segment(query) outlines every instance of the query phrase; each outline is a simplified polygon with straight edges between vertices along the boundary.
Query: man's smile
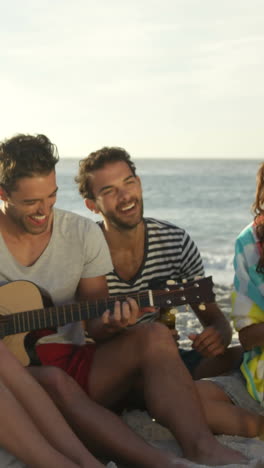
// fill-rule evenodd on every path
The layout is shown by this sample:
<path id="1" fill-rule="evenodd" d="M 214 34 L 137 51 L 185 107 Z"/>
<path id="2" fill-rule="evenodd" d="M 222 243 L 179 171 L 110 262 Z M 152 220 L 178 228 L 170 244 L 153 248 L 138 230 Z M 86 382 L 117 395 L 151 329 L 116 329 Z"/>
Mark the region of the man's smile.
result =
<path id="1" fill-rule="evenodd" d="M 122 208 L 121 209 L 122 212 L 125 212 L 130 210 L 134 208 L 136 204 L 134 203 L 136 202 L 133 202 L 128 205 Z"/>
<path id="2" fill-rule="evenodd" d="M 30 222 L 36 225 L 43 225 L 48 220 L 48 216 L 44 215 L 29 215 L 28 217 Z"/>

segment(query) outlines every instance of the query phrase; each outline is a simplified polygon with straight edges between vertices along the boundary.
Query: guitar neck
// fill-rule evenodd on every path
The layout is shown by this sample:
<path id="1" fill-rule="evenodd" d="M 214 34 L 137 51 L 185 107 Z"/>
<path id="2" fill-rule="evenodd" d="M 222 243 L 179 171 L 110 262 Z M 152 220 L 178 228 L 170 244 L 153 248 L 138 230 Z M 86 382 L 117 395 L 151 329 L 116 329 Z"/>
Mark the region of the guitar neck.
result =
<path id="1" fill-rule="evenodd" d="M 12 314 L 9 316 L 9 320 L 5 323 L 5 335 L 9 335 L 40 329 L 62 326 L 68 323 L 84 320 L 101 316 L 103 312 L 107 309 L 113 310 L 114 303 L 117 298 L 106 298 L 108 299 L 91 302 L 86 301 L 82 302 L 49 307 L 40 309 L 36 309 Z M 134 294 L 128 295 L 136 300 L 140 307 L 145 307 L 150 305 L 148 291 L 143 294 Z M 118 296 L 118 300 L 123 301 L 127 298 L 124 296 Z"/>
<path id="2" fill-rule="evenodd" d="M 123 296 L 109 297 L 106 299 L 90 302 L 86 301 L 26 311 L 12 314 L 6 316 L 5 329 L 5 335 L 10 335 L 39 329 L 59 327 L 65 324 L 97 317 L 101 316 L 103 312 L 107 309 L 113 310 L 114 304 L 116 300 L 125 301 L 127 296 Z M 129 296 L 135 299 L 140 309 L 147 306 L 166 307 L 173 305 L 181 305 L 187 303 L 212 302 L 212 282 L 211 277 L 194 282 L 188 283 L 183 286 L 173 286 L 177 289 L 167 290 L 149 290 L 136 294 L 129 294 Z M 202 287 L 199 292 L 200 282 Z"/>

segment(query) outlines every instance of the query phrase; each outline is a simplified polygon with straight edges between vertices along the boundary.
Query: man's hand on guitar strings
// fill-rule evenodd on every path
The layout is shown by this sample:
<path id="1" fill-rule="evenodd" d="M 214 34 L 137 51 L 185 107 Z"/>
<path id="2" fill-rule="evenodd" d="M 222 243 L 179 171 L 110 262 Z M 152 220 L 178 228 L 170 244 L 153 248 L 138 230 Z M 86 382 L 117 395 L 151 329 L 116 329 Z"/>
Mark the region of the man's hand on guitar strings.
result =
<path id="1" fill-rule="evenodd" d="M 114 306 L 114 310 L 112 313 L 109 309 L 104 312 L 101 318 L 104 325 L 107 330 L 111 333 L 116 333 L 120 331 L 130 325 L 134 325 L 136 322 L 139 315 L 139 309 L 136 301 L 132 298 L 127 297 L 123 303 L 120 303 L 120 301 L 116 301 Z"/>

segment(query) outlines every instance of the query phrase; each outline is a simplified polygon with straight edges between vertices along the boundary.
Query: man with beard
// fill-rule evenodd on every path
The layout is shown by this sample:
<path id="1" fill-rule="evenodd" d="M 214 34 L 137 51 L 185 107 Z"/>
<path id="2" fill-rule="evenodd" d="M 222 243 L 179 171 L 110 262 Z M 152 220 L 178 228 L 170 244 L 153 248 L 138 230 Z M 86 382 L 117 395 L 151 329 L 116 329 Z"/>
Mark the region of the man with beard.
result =
<path id="1" fill-rule="evenodd" d="M 193 280 L 196 276 L 204 276 L 204 270 L 200 254 L 194 242 L 184 230 L 168 222 L 143 217 L 143 206 L 141 182 L 136 173 L 136 168 L 129 155 L 124 149 L 116 147 L 105 147 L 89 155 L 89 156 L 80 162 L 79 174 L 76 178 L 80 193 L 85 200 L 86 206 L 92 211 L 99 214 L 103 217 L 103 221 L 99 223 L 109 247 L 111 254 L 114 270 L 107 274 L 108 287 L 110 295 L 138 293 L 143 290 L 153 289 L 161 283 L 166 284 L 167 279 L 177 282 Z M 192 341 L 192 350 L 179 350 L 182 358 L 192 375 L 196 379 L 220 374 L 239 366 L 243 349 L 239 346 L 227 348 L 230 343 L 232 334 L 230 325 L 216 303 L 210 303 L 203 307 L 193 304 L 193 309 L 204 328 L 200 334 L 190 334 L 189 337 Z M 153 320 L 158 316 L 153 311 L 146 309 L 141 311 L 141 317 L 136 321 L 141 323 Z"/>

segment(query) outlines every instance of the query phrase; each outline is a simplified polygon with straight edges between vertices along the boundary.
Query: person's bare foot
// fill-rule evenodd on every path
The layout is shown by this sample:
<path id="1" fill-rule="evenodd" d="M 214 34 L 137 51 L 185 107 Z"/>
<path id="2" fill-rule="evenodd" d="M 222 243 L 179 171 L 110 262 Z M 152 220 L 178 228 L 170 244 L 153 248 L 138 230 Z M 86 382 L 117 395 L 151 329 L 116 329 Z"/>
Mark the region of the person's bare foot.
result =
<path id="1" fill-rule="evenodd" d="M 190 464 L 190 460 L 188 460 L 184 458 L 176 456 L 175 453 L 172 452 L 166 449 L 160 448 L 155 448 L 156 452 L 154 461 L 153 459 L 150 465 L 148 461 L 148 463 L 143 465 L 144 467 L 145 468 L 179 468 L 189 468 Z"/>
<path id="2" fill-rule="evenodd" d="M 248 460 L 242 453 L 232 449 L 226 446 L 221 444 L 214 438 L 214 443 L 209 445 L 207 444 L 201 443 L 197 445 L 196 452 L 189 453 L 185 453 L 184 456 L 190 460 L 200 463 L 207 464 L 211 466 L 233 464 L 237 463 L 242 464 L 247 464 Z"/>

